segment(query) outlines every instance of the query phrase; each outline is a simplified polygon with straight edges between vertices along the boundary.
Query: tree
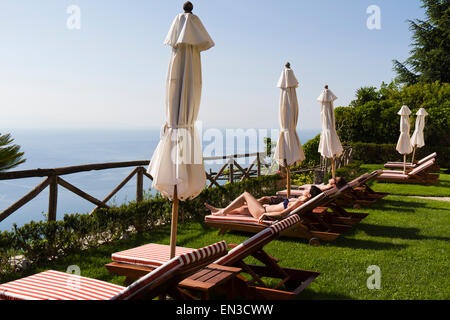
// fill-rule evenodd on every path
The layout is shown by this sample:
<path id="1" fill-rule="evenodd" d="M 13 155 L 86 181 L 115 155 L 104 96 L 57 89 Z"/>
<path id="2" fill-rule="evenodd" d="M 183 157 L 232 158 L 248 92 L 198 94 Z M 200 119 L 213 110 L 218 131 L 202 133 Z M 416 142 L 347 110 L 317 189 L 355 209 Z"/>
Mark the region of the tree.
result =
<path id="1" fill-rule="evenodd" d="M 408 20 L 410 25 L 410 29 L 413 33 L 412 39 L 413 39 L 411 55 L 407 60 L 402 63 L 397 60 L 393 60 L 394 66 L 394 70 L 398 75 L 397 80 L 401 83 L 409 85 L 417 83 L 431 83 L 437 81 L 444 83 L 450 83 L 450 0 L 422 0 L 423 4 L 421 8 L 425 8 L 426 20 Z"/>
<path id="2" fill-rule="evenodd" d="M 27 161 L 23 157 L 24 153 L 20 151 L 20 146 L 14 144 L 10 144 L 15 140 L 12 139 L 10 134 L 0 134 L 0 171 L 4 171 L 13 168 Z"/>
<path id="3" fill-rule="evenodd" d="M 373 87 L 363 87 L 359 88 L 356 92 L 356 99 L 350 102 L 350 106 L 353 107 L 361 106 L 370 101 L 379 101 L 381 100 L 381 96 L 380 92 L 377 91 L 377 88 L 372 86 Z"/>

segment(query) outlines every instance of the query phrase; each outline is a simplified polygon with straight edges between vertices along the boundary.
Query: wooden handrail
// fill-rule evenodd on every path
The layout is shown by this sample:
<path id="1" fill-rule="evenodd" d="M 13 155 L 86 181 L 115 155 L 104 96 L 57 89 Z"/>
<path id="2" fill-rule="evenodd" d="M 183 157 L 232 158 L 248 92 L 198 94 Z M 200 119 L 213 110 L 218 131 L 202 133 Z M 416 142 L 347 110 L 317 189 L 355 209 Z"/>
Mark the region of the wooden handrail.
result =
<path id="1" fill-rule="evenodd" d="M 95 164 L 90 164 L 74 166 L 56 168 L 52 169 L 36 169 L 17 171 L 4 172 L 0 172 L 0 180 L 6 180 L 26 178 L 37 177 L 52 176 L 56 176 L 70 174 L 95 170 L 102 170 L 116 168 L 132 167 L 143 166 L 149 165 L 150 160 L 145 160 L 141 161 L 115 162 Z"/>
<path id="2" fill-rule="evenodd" d="M 153 180 L 153 177 L 142 166 L 149 166 L 150 160 L 135 161 L 116 162 L 80 165 L 47 169 L 36 169 L 4 172 L 0 172 L 0 180 L 7 180 L 27 178 L 46 177 L 46 179 L 20 199 L 2 212 L 0 212 L 0 222 L 9 216 L 34 198 L 46 188 L 49 187 L 48 217 L 50 221 L 56 220 L 56 215 L 58 195 L 58 185 L 74 193 L 80 197 L 96 205 L 92 212 L 99 208 L 109 208 L 107 202 L 127 183 L 136 175 L 136 201 L 139 202 L 143 200 L 143 176 Z M 59 176 L 95 170 L 102 170 L 127 167 L 135 167 L 129 175 L 127 176 L 102 200 L 97 199 L 63 179 Z M 211 160 L 230 159 L 222 167 L 217 174 L 210 173 L 206 173 L 207 178 L 211 182 L 209 186 L 221 186 L 217 183 L 227 166 L 230 166 L 229 179 L 234 180 L 234 165 L 242 173 L 241 180 L 248 179 L 256 171 L 251 169 L 256 164 L 257 168 L 256 172 L 259 177 L 261 161 L 260 158 L 262 153 L 249 153 L 245 154 L 236 154 L 224 156 L 204 157 L 204 160 Z M 243 168 L 233 159 L 257 156 L 248 169 Z"/>

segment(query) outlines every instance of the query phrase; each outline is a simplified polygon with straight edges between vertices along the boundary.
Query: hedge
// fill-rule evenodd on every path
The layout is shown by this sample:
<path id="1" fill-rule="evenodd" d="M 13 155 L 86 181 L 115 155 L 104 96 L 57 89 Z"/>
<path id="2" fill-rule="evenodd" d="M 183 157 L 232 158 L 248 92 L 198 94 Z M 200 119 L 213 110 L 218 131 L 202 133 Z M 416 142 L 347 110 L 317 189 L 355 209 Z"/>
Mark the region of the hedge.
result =
<path id="1" fill-rule="evenodd" d="M 398 153 L 396 149 L 396 144 L 380 144 L 372 143 L 348 142 L 344 144 L 353 147 L 353 160 L 358 160 L 364 163 L 379 164 L 383 164 L 389 161 L 403 161 L 403 156 Z M 415 159 L 420 159 L 434 152 L 438 153 L 436 160 L 439 165 L 444 168 L 450 168 L 450 147 L 440 146 L 442 147 L 424 145 L 424 147 L 416 149 L 416 154 Z M 407 156 L 407 161 L 411 161 L 412 154 Z"/>
<path id="2" fill-rule="evenodd" d="M 170 223 L 171 213 L 171 202 L 158 195 L 139 203 L 135 202 L 107 209 L 98 209 L 92 214 L 66 214 L 62 221 L 44 222 L 31 222 L 21 227 L 14 226 L 13 230 L 0 233 L 0 274 L 8 273 L 21 268 L 21 266 L 11 266 L 11 258 L 20 255 L 26 258 L 27 262 L 31 264 L 45 263 L 50 260 L 54 260 L 75 252 L 98 246 L 104 243 L 118 240 L 130 233 L 141 233 L 150 231 L 158 226 Z M 215 206 L 222 207 L 227 205 L 240 194 L 247 190 L 256 197 L 274 194 L 282 186 L 283 182 L 279 175 L 257 177 L 256 178 L 219 187 L 206 189 L 197 197 L 191 201 L 180 202 L 180 215 L 191 220 L 202 221 L 207 212 L 203 202 L 208 202 Z"/>

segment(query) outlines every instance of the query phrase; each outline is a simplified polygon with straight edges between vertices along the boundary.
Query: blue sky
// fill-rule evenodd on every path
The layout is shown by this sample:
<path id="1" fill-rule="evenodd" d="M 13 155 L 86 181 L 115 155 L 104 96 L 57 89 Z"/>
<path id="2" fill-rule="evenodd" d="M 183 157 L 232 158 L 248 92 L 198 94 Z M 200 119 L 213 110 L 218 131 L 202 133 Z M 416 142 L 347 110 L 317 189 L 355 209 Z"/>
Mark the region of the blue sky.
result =
<path id="1" fill-rule="evenodd" d="M 183 1 L 123 0 L 0 0 L 0 128 L 106 128 L 129 129 L 159 127 L 164 120 L 164 90 L 170 50 L 163 42 L 173 19 L 181 10 Z M 423 18 L 420 0 L 404 0 L 288 1 L 246 0 L 225 2 L 216 0 L 198 0 L 194 2 L 194 13 L 199 16 L 217 45 L 202 54 L 203 70 L 203 93 L 199 118 L 207 127 L 254 128 L 277 128 L 279 92 L 276 84 L 285 62 L 290 61 L 300 83 L 298 91 L 300 109 L 298 129 L 320 129 L 320 108 L 316 100 L 325 83 L 339 98 L 335 105 L 347 105 L 353 99 L 356 89 L 362 86 L 379 86 L 382 81 L 389 82 L 393 78 L 392 59 L 404 60 L 409 55 L 411 36 L 406 19 Z M 370 30 L 365 26 L 369 15 L 365 11 L 372 4 L 381 8 L 381 30 Z M 69 15 L 66 11 L 70 5 L 77 5 L 81 10 L 81 30 L 70 30 L 65 26 Z"/>

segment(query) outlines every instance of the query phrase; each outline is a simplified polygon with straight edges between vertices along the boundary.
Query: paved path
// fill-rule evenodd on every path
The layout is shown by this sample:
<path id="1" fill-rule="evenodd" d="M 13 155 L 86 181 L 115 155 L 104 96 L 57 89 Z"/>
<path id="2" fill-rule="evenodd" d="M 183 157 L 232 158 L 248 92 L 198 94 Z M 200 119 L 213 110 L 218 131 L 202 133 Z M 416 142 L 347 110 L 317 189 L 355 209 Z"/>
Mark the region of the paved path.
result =
<path id="1" fill-rule="evenodd" d="M 418 196 L 410 196 L 408 197 L 417 198 L 430 200 L 434 200 L 450 202 L 450 197 L 434 197 Z"/>

